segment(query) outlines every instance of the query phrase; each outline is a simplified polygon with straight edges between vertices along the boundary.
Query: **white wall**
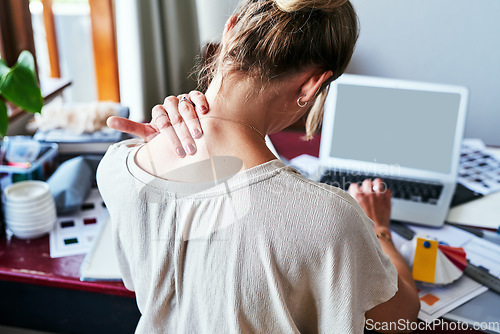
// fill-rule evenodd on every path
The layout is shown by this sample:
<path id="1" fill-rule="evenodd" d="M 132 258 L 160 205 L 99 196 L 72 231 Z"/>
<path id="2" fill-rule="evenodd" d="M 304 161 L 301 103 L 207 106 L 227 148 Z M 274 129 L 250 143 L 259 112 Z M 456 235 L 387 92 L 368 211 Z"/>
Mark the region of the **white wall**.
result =
<path id="1" fill-rule="evenodd" d="M 220 40 L 226 22 L 236 8 L 239 0 L 196 0 L 197 12 L 199 29 L 200 41 L 201 45 L 211 42 Z"/>
<path id="2" fill-rule="evenodd" d="M 358 12 L 361 26 L 360 38 L 348 72 L 362 74 L 461 85 L 467 86 L 470 90 L 470 104 L 465 137 L 477 137 L 483 139 L 487 144 L 500 146 L 500 0 L 351 0 Z"/>
<path id="3" fill-rule="evenodd" d="M 467 86 L 470 90 L 470 104 L 465 137 L 477 137 L 483 139 L 487 144 L 500 146 L 500 0 L 351 0 L 358 12 L 361 26 L 361 33 L 353 59 L 348 69 L 350 73 L 461 85 Z M 226 20 L 236 8 L 238 0 L 197 0 L 201 44 L 219 39 Z"/>

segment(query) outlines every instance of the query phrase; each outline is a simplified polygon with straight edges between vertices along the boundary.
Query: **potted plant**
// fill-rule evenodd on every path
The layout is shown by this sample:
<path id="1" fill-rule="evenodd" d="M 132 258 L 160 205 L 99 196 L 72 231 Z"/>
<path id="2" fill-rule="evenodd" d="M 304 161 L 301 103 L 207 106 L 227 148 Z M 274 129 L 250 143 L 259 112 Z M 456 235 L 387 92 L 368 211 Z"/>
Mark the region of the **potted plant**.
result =
<path id="1" fill-rule="evenodd" d="M 6 135 L 9 123 L 7 106 L 6 101 L 7 101 L 30 113 L 40 113 L 43 105 L 43 100 L 36 76 L 34 59 L 31 53 L 27 51 L 22 51 L 16 63 L 10 69 L 4 61 L 0 58 L 0 136 L 2 137 Z"/>
<path id="2" fill-rule="evenodd" d="M 36 76 L 34 59 L 31 53 L 27 51 L 23 51 L 19 56 L 17 62 L 12 67 L 8 67 L 4 60 L 0 59 L 0 137 L 4 137 L 7 133 L 9 121 L 7 105 L 7 101 L 23 110 L 32 113 L 40 113 L 43 105 L 43 100 Z M 0 201 L 0 236 L 4 233 L 2 205 Z"/>

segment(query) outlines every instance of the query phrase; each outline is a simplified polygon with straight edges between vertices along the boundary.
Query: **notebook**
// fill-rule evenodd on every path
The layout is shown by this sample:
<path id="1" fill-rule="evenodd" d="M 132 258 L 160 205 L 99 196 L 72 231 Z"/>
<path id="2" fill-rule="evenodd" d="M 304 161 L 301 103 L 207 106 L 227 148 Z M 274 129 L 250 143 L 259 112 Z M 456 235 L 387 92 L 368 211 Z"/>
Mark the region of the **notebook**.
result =
<path id="1" fill-rule="evenodd" d="M 468 89 L 464 87 L 344 74 L 333 83 L 326 101 L 320 147 L 320 170 L 316 176 L 317 180 L 346 189 L 352 182 L 361 182 L 366 178 L 381 177 L 386 185 L 393 193 L 391 218 L 397 221 L 439 227 L 444 223 L 456 185 L 460 151 L 464 130 L 468 100 Z"/>
<path id="2" fill-rule="evenodd" d="M 90 252 L 86 256 L 82 263 L 80 270 L 80 281 L 121 281 L 121 275 L 112 240 L 112 229 L 109 215 L 107 220 L 103 222 L 100 232 Z"/>

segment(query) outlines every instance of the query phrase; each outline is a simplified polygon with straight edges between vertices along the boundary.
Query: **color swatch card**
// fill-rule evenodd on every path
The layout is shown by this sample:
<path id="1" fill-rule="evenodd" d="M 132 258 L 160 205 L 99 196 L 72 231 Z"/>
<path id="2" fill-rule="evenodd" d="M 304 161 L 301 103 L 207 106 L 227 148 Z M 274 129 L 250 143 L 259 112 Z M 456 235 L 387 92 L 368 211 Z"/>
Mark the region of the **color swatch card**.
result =
<path id="1" fill-rule="evenodd" d="M 467 264 L 466 254 L 463 248 L 453 247 L 439 243 L 435 240 L 417 237 L 415 244 L 415 248 L 413 260 L 412 272 L 413 278 L 417 281 L 436 284 L 437 285 L 444 285 L 449 284 L 460 278 Z"/>
<path id="2" fill-rule="evenodd" d="M 470 139 L 466 139 L 463 143 L 460 160 L 460 164 L 458 182 L 471 190 L 481 194 L 486 195 L 500 190 L 500 159 L 490 154 L 487 150 L 483 142 L 479 140 Z"/>
<path id="3" fill-rule="evenodd" d="M 65 216 L 58 216 L 55 228 L 50 232 L 50 256 L 53 258 L 87 253 L 91 248 L 100 230 L 100 225 L 108 218 L 108 212 L 97 189 L 92 189 L 88 197 L 79 210 L 71 215 Z"/>

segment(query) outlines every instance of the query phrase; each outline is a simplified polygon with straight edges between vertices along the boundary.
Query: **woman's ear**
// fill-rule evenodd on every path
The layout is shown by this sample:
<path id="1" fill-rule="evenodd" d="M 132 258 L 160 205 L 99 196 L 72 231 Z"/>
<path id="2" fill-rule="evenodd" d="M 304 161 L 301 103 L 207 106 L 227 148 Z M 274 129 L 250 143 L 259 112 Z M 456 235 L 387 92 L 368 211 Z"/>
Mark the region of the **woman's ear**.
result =
<path id="1" fill-rule="evenodd" d="M 317 93 L 321 87 L 324 82 L 333 76 L 333 72 L 329 71 L 323 72 L 319 70 L 311 70 L 309 74 L 306 79 L 301 86 L 300 91 L 300 97 L 303 102 L 310 101 L 315 98 Z"/>
<path id="2" fill-rule="evenodd" d="M 228 20 L 225 25 L 222 38 L 223 43 L 224 43 L 230 30 L 236 25 L 237 19 L 237 15 L 232 15 Z"/>

